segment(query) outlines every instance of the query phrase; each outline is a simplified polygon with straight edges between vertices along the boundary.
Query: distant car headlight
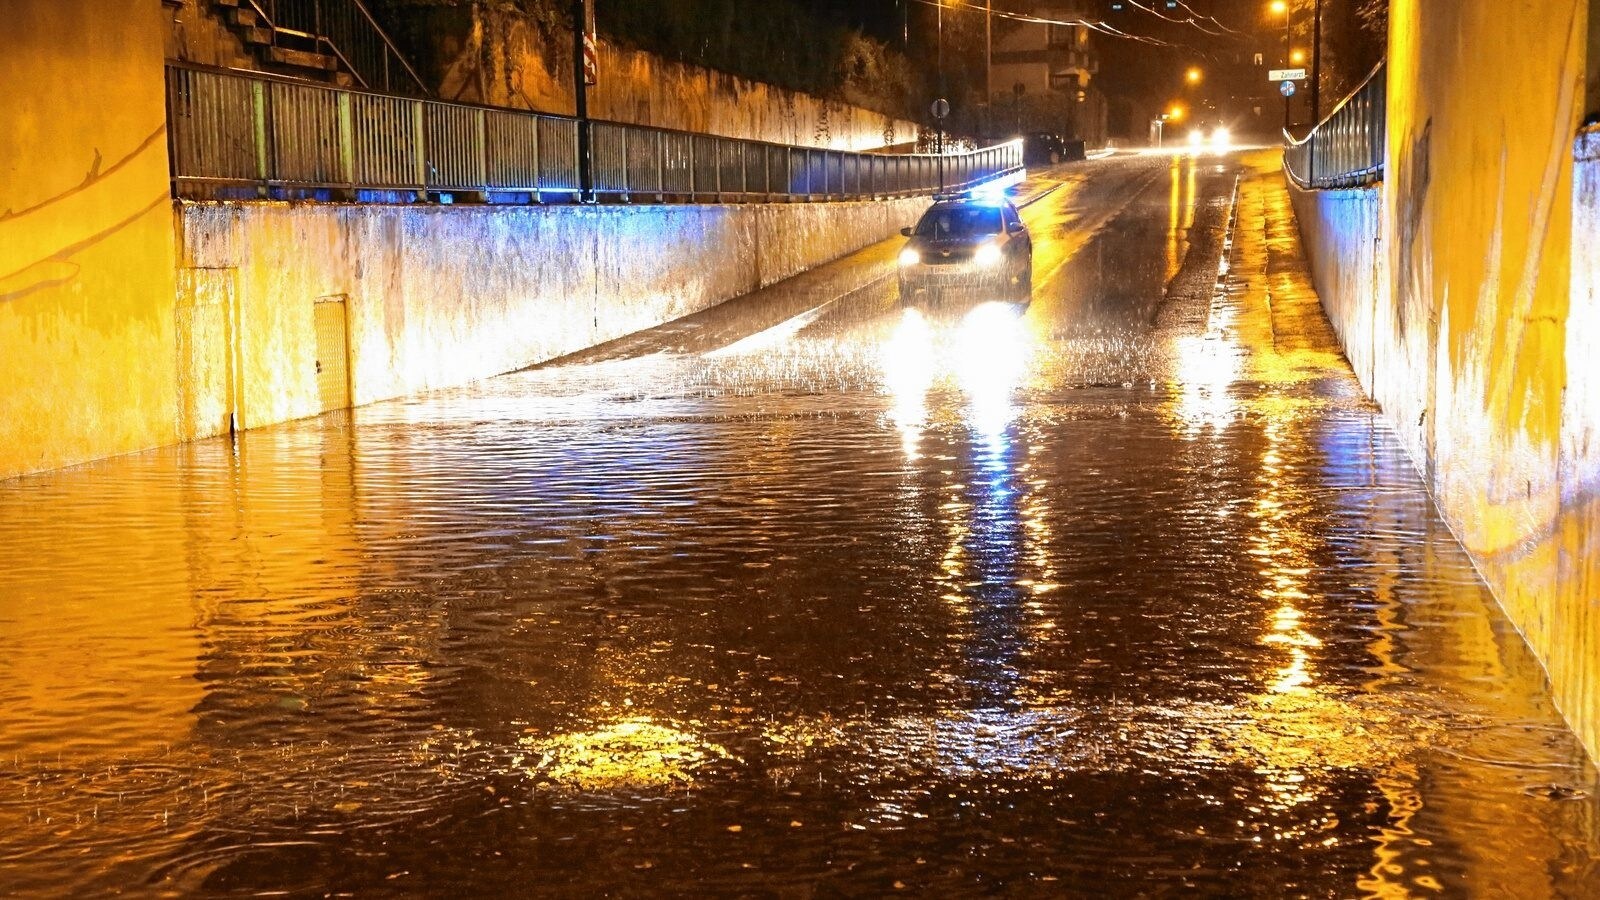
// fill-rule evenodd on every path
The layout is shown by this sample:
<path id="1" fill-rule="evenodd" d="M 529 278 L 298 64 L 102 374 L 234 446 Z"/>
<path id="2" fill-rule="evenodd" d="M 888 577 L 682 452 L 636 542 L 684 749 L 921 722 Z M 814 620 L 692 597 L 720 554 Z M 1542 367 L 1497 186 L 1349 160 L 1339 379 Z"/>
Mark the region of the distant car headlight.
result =
<path id="1" fill-rule="evenodd" d="M 1226 152 L 1231 147 L 1231 133 L 1227 128 L 1219 127 L 1212 132 L 1211 141 L 1212 148 L 1218 152 Z"/>
<path id="2" fill-rule="evenodd" d="M 1200 148 L 1205 141 L 1205 135 L 1199 129 L 1189 132 L 1188 141 L 1190 146 L 1194 148 Z"/>
<path id="3" fill-rule="evenodd" d="M 991 267 L 999 263 L 1003 257 L 1001 247 L 994 243 L 985 243 L 978 248 L 974 257 L 974 262 L 981 267 Z"/>
<path id="4" fill-rule="evenodd" d="M 918 250 L 911 247 L 907 247 L 902 250 L 899 255 L 899 264 L 904 267 L 913 266 L 918 265 L 921 261 L 921 256 Z"/>

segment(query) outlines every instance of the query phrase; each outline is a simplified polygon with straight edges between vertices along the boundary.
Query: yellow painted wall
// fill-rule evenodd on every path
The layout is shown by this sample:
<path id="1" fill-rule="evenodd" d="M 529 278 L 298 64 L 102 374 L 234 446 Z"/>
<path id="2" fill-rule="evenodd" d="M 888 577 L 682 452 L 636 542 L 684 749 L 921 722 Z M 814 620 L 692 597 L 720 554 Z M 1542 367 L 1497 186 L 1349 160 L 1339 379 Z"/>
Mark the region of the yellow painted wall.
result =
<path id="1" fill-rule="evenodd" d="M 1443 513 L 1550 675 L 1552 695 L 1593 754 L 1600 755 L 1600 289 L 1600 137 L 1578 134 L 1585 110 L 1589 0 L 1395 0 L 1390 13 L 1387 178 L 1381 190 L 1300 193 L 1296 204 L 1325 305 L 1362 377 L 1427 477 Z M 1490 58 L 1515 61 L 1515 65 L 1487 65 Z"/>
<path id="2" fill-rule="evenodd" d="M 1379 361 L 1378 396 L 1394 409 L 1418 458 L 1427 460 L 1439 504 L 1513 619 L 1551 673 L 1553 694 L 1592 748 L 1600 749 L 1600 713 L 1591 690 L 1600 669 L 1594 601 L 1563 563 L 1562 534 L 1581 497 L 1564 497 L 1561 471 L 1564 393 L 1571 369 L 1593 365 L 1593 357 L 1568 360 L 1567 323 L 1572 286 L 1574 138 L 1583 116 L 1588 0 L 1467 0 L 1447 4 L 1418 0 L 1397 0 L 1391 10 L 1388 177 L 1385 217 L 1393 303 L 1384 322 L 1393 338 L 1387 363 Z M 1484 65 L 1490 54 L 1516 65 Z M 1590 551 L 1585 566 L 1600 564 Z"/>
<path id="3" fill-rule="evenodd" d="M 119 5 L 115 13 L 89 0 L 6 0 L 0 36 L 0 362 L 0 478 L 174 441 L 173 262 L 172 210 L 169 198 L 163 93 L 163 20 L 158 0 Z"/>

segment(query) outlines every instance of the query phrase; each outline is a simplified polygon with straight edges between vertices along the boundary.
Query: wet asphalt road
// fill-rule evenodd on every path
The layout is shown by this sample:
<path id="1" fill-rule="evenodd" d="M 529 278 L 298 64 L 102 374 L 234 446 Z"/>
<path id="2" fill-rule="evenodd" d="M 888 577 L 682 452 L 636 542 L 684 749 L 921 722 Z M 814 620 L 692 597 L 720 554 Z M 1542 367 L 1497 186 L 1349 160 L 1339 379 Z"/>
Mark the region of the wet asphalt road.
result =
<path id="1" fill-rule="evenodd" d="M 1022 316 L 987 304 L 902 311 L 889 279 L 834 299 L 838 273 L 891 275 L 895 242 L 679 323 L 537 369 L 457 390 L 256 432 L 0 484 L 0 894 L 754 894 L 1105 894 L 1594 896 L 1600 889 L 1596 775 L 1549 704 L 1538 666 L 1499 614 L 1340 355 L 1309 291 L 1275 158 L 1257 153 L 1218 157 L 1124 156 L 1038 174 L 1022 188 L 1036 245 L 1035 299 Z"/>

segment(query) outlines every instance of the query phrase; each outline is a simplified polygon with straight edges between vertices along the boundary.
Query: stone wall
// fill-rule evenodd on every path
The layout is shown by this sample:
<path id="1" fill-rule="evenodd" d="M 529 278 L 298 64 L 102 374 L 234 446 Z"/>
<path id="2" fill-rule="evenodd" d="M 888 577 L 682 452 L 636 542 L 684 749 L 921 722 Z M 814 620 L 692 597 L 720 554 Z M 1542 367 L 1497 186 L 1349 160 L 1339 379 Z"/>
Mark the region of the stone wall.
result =
<path id="1" fill-rule="evenodd" d="M 0 478 L 174 441 L 173 236 L 169 194 L 162 67 L 164 23 L 159 3 L 134 3 L 113 15 L 91 0 L 7 0 L 0 38 L 0 224 L 0 352 L 6 382 L 0 388 Z"/>
<path id="2" fill-rule="evenodd" d="M 1445 515 L 1507 612 L 1549 671 L 1554 699 L 1592 752 L 1600 755 L 1600 380 L 1600 166 L 1594 134 L 1575 137 L 1583 112 L 1588 0 L 1527 0 L 1513 16 L 1494 0 L 1439 4 L 1418 0 L 1396 0 L 1391 11 L 1386 185 L 1374 191 L 1301 193 L 1296 201 L 1319 289 L 1357 370 L 1423 471 Z M 1485 68 L 1474 48 L 1492 48 L 1517 66 Z"/>
<path id="3" fill-rule="evenodd" d="M 602 40 L 599 44 L 598 83 L 589 90 L 589 111 L 593 118 L 789 144 L 860 150 L 912 142 L 917 138 L 917 125 L 888 115 L 619 47 Z M 415 10 L 403 26 L 419 50 L 418 63 L 426 79 L 438 86 L 440 98 L 569 115 L 574 111 L 571 59 L 564 36 L 551 41 L 523 16 L 478 5 Z"/>
<path id="4" fill-rule="evenodd" d="M 198 349 L 179 376 L 186 389 L 186 439 L 219 433 L 231 406 L 244 428 L 258 427 L 320 412 L 315 304 L 341 298 L 346 308 L 352 400 L 358 405 L 514 370 L 688 315 L 889 237 L 920 214 L 928 199 L 885 202 L 725 206 L 551 207 L 459 207 L 254 203 L 184 203 L 177 208 L 181 235 L 178 308 L 193 311 L 178 342 Z"/>

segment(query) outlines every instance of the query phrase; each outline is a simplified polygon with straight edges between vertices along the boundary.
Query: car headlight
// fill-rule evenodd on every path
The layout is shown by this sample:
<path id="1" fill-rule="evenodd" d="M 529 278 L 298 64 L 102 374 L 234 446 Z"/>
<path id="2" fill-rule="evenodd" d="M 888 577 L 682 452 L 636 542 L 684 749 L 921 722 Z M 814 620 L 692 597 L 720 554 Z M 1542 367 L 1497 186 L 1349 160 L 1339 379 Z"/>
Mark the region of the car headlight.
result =
<path id="1" fill-rule="evenodd" d="M 919 251 L 912 247 L 906 247 L 899 253 L 899 264 L 902 266 L 913 266 L 918 265 L 921 261 L 921 257 Z"/>
<path id="2" fill-rule="evenodd" d="M 985 243 L 978 248 L 974 257 L 974 262 L 980 267 L 988 267 L 998 264 L 1003 256 L 1002 249 L 995 243 Z"/>

